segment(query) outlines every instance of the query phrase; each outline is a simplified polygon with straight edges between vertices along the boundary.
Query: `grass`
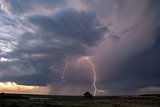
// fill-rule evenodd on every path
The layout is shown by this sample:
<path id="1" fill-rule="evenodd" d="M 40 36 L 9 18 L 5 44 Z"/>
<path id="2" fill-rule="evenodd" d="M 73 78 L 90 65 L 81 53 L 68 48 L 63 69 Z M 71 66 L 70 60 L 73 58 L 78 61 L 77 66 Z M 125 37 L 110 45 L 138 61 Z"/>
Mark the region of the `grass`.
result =
<path id="1" fill-rule="evenodd" d="M 25 95 L 26 98 L 26 96 L 29 98 L 27 99 L 7 99 L 1 98 L 0 101 L 0 107 L 160 107 L 160 97 L 143 97 L 139 96 L 135 97 L 134 96 L 130 97 L 114 97 L 110 96 L 106 97 L 100 97 L 86 98 L 78 96 L 44 96 Z"/>

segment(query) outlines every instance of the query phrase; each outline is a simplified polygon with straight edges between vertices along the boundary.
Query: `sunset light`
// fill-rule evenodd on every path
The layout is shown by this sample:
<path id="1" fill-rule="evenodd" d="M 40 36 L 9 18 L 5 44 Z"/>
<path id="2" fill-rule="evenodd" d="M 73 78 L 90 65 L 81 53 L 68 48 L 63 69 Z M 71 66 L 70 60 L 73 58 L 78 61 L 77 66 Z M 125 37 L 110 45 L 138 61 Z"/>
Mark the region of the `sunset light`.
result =
<path id="1" fill-rule="evenodd" d="M 11 93 L 18 93 L 33 94 L 47 94 L 48 92 L 48 91 L 47 87 L 41 86 L 34 86 L 20 85 L 16 84 L 18 83 L 12 82 L 0 82 L 0 92 Z"/>

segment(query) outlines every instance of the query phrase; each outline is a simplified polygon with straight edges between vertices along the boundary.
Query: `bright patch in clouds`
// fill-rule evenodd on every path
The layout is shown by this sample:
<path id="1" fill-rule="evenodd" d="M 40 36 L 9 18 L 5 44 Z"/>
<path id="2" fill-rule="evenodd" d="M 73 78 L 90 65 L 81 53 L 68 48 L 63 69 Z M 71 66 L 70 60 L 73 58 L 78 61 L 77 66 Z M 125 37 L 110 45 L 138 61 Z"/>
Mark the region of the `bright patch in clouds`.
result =
<path id="1" fill-rule="evenodd" d="M 0 58 L 0 62 L 9 62 L 19 60 L 15 58 L 16 59 L 10 59 L 2 57 Z"/>
<path id="2" fill-rule="evenodd" d="M 0 82 L 0 92 L 11 93 L 21 93 L 25 94 L 23 93 L 28 94 L 48 94 L 48 88 L 43 86 L 35 86 L 21 85 L 16 84 L 18 83 L 12 82 Z"/>

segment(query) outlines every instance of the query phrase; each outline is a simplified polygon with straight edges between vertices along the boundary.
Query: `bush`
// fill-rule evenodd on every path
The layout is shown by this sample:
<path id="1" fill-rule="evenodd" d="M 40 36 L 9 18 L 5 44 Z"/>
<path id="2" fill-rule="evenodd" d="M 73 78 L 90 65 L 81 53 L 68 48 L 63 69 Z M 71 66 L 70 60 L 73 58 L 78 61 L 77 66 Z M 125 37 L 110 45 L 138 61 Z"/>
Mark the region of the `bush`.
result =
<path id="1" fill-rule="evenodd" d="M 92 98 L 92 94 L 88 92 L 86 92 L 82 95 L 84 95 L 84 97 L 88 98 Z"/>

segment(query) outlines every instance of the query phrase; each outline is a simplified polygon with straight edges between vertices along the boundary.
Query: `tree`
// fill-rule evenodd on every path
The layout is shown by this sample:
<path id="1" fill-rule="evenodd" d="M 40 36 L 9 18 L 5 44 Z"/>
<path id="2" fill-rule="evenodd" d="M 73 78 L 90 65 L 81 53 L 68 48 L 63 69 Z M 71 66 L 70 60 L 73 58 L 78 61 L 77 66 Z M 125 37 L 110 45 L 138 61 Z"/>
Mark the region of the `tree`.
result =
<path id="1" fill-rule="evenodd" d="M 92 94 L 90 92 L 86 92 L 82 95 L 84 95 L 84 97 L 88 98 L 92 98 Z"/>

